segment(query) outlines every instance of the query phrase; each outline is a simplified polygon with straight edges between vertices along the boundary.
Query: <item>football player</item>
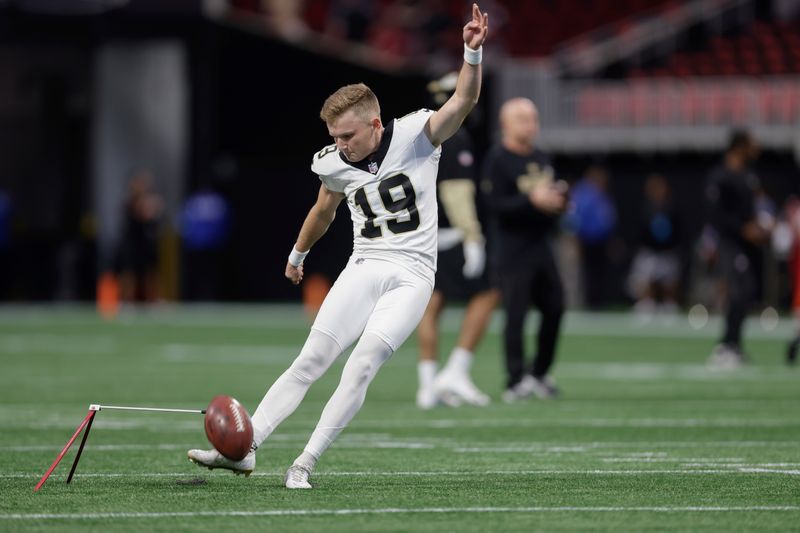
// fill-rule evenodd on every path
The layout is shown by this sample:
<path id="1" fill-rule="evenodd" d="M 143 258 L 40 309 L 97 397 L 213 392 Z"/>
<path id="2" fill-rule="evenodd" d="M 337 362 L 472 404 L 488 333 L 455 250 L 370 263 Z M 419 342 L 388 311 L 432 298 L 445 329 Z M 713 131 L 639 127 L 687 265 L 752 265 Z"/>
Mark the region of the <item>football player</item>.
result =
<path id="1" fill-rule="evenodd" d="M 499 298 L 499 291 L 490 286 L 486 268 L 485 240 L 476 206 L 476 161 L 472 139 L 467 130 L 463 127 L 443 145 L 437 180 L 438 218 L 438 263 L 434 291 L 417 330 L 419 347 L 417 406 L 421 409 L 429 409 L 439 404 L 454 406 L 463 404 L 483 406 L 490 404 L 490 397 L 477 388 L 470 376 L 474 350 L 482 338 Z M 439 338 L 439 320 L 446 303 L 451 300 L 466 301 L 466 307 L 456 345 L 451 352 L 445 366 L 437 373 L 437 361 Z M 428 87 L 436 104 L 442 104 L 455 88 L 458 73 L 454 72 L 430 83 Z"/>
<path id="2" fill-rule="evenodd" d="M 249 474 L 255 467 L 255 450 L 298 406 L 312 383 L 319 378 L 345 349 L 358 340 L 344 368 L 340 383 L 328 402 L 304 450 L 285 474 L 285 487 L 293 489 L 310 489 L 309 479 L 317 461 L 362 406 L 368 386 L 383 363 L 393 354 L 417 326 L 433 290 L 437 256 L 437 223 L 436 178 L 442 143 L 454 134 L 476 104 L 480 93 L 482 44 L 488 33 L 488 16 L 473 3 L 472 18 L 463 28 L 464 61 L 454 95 L 436 112 L 421 109 L 383 125 L 377 98 L 364 83 L 342 87 L 325 100 L 320 115 L 335 143 L 313 155 L 312 169 L 322 181 L 315 205 L 310 209 L 287 261 L 285 276 L 296 285 L 303 280 L 303 263 L 312 246 L 326 232 L 341 201 L 346 199 L 353 225 L 353 254 L 323 303 L 299 356 L 269 389 L 252 417 L 254 436 L 252 451 L 242 461 L 231 461 L 214 450 L 189 450 L 189 459 L 201 466 Z"/>

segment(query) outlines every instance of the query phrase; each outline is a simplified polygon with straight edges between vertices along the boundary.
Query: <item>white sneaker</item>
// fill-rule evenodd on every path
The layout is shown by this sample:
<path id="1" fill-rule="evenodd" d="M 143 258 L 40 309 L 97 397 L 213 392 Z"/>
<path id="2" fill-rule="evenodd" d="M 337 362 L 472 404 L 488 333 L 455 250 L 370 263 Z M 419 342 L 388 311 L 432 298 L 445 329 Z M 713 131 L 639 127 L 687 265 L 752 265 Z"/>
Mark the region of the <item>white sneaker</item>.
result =
<path id="1" fill-rule="evenodd" d="M 714 347 L 708 361 L 709 367 L 721 370 L 732 370 L 740 367 L 744 362 L 743 354 L 736 347 L 724 343 L 720 343 Z"/>
<path id="2" fill-rule="evenodd" d="M 436 394 L 442 401 L 448 405 L 459 405 L 462 403 L 475 406 L 488 406 L 491 402 L 490 397 L 478 389 L 469 376 L 470 375 L 455 376 L 451 373 L 440 373 L 437 377 L 434 383 L 434 387 Z"/>
<path id="3" fill-rule="evenodd" d="M 530 398 L 533 395 L 540 399 L 551 399 L 557 397 L 559 392 L 552 379 L 548 376 L 538 379 L 532 376 L 526 374 L 518 383 L 504 391 L 502 395 L 503 401 L 507 403 L 513 403 Z"/>
<path id="4" fill-rule="evenodd" d="M 239 461 L 234 461 L 225 457 L 215 449 L 207 450 L 192 449 L 188 451 L 188 459 L 199 466 L 205 467 L 211 470 L 218 468 L 231 470 L 237 475 L 244 474 L 246 478 L 252 473 L 255 467 L 255 452 L 251 452 L 243 459 Z"/>
<path id="5" fill-rule="evenodd" d="M 438 399 L 435 391 L 433 387 L 427 387 L 418 389 L 416 397 L 416 404 L 419 409 L 426 410 L 434 408 L 438 404 Z"/>
<path id="6" fill-rule="evenodd" d="M 533 394 L 540 399 L 552 399 L 558 397 L 559 391 L 551 377 L 547 375 L 541 378 L 537 378 L 532 376 L 525 376 L 531 378 L 529 382 L 528 382 Z"/>
<path id="7" fill-rule="evenodd" d="M 530 397 L 533 393 L 533 377 L 529 375 L 525 375 L 520 381 L 511 387 L 510 387 L 503 392 L 501 397 L 504 402 L 509 404 L 524 400 Z"/>
<path id="8" fill-rule="evenodd" d="M 297 464 L 293 464 L 287 471 L 284 478 L 285 487 L 289 489 L 311 489 L 312 485 L 310 484 L 309 479 L 311 472 L 304 466 Z"/>

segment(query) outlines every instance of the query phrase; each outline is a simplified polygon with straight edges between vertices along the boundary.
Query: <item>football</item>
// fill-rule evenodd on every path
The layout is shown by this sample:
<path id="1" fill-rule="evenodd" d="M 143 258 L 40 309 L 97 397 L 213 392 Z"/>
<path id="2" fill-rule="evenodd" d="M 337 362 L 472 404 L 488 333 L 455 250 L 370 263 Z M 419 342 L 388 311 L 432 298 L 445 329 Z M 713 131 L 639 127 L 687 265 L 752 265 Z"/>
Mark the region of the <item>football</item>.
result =
<path id="1" fill-rule="evenodd" d="M 253 434 L 253 428 L 249 415 L 244 407 L 235 399 L 226 395 L 218 395 L 212 399 L 207 408 L 205 415 L 205 429 L 207 437 L 216 450 L 229 459 L 238 461 L 244 458 L 249 452 L 252 444 Z"/>

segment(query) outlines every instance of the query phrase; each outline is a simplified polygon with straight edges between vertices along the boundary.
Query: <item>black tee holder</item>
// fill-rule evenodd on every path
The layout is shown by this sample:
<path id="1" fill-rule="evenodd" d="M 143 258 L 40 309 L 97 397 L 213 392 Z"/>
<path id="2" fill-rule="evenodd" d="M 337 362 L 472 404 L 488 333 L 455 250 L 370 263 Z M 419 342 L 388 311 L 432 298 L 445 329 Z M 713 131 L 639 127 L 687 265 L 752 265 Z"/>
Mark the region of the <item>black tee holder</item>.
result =
<path id="1" fill-rule="evenodd" d="M 118 406 L 91 404 L 87 415 L 78 426 L 72 436 L 60 452 L 54 461 L 32 491 L 36 492 L 43 486 L 49 477 L 66 454 L 71 446 L 83 430 L 84 433 L 72 466 L 66 481 L 67 485 L 71 482 L 89 434 L 94 419 L 97 413 L 103 409 L 110 410 L 122 410 L 156 412 L 173 412 L 186 413 L 205 414 L 207 410 L 180 409 L 164 408 L 142 407 Z"/>

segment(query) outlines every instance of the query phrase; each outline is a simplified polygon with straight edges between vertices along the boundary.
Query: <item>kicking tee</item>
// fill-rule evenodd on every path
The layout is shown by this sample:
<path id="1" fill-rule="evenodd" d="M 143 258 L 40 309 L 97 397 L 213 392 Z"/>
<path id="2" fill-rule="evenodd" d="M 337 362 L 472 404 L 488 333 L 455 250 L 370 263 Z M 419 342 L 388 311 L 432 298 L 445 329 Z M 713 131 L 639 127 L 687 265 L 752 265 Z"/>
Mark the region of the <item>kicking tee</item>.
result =
<path id="1" fill-rule="evenodd" d="M 353 256 L 386 260 L 403 266 L 433 282 L 437 258 L 437 214 L 436 181 L 441 149 L 432 145 L 423 130 L 433 111 L 421 109 L 389 123 L 385 128 L 378 150 L 360 162 L 350 162 L 332 143 L 313 156 L 311 167 L 328 190 L 345 193 L 353 224 Z"/>

